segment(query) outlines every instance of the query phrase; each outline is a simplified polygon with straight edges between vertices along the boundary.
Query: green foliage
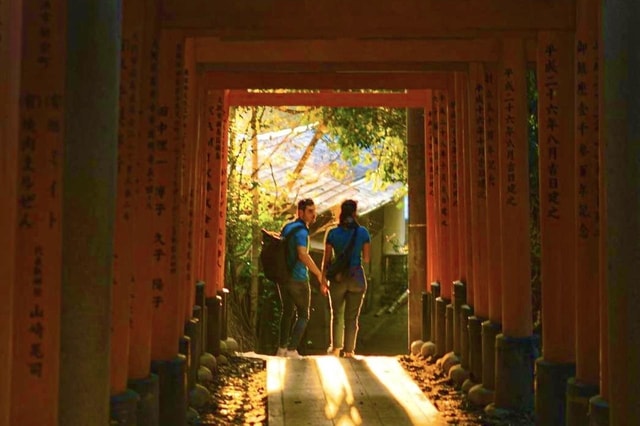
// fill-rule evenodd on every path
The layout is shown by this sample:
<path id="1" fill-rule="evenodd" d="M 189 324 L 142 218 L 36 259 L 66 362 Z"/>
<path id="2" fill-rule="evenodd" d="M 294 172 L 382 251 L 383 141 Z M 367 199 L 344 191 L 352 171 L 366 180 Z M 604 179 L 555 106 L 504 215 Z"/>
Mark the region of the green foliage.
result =
<path id="1" fill-rule="evenodd" d="M 280 229 L 287 218 L 288 210 L 282 207 L 287 205 L 286 193 L 275 191 L 269 182 L 258 182 L 251 159 L 252 139 L 265 125 L 273 126 L 288 125 L 287 119 L 291 114 L 281 114 L 260 108 L 243 108 L 238 110 L 230 128 L 228 154 L 226 237 L 226 261 L 225 276 L 226 284 L 231 290 L 230 308 L 234 311 L 234 316 L 239 323 L 243 339 L 253 343 L 251 348 L 255 349 L 255 343 L 259 337 L 251 323 L 251 294 L 252 278 L 258 274 L 257 263 L 253 261 L 253 249 L 260 246 L 260 236 L 259 229 L 263 227 L 274 230 Z M 258 293 L 262 299 L 274 297 L 271 293 L 262 291 Z M 272 300 L 260 300 L 257 305 L 273 304 Z"/>
<path id="2" fill-rule="evenodd" d="M 353 165 L 378 161 L 378 166 L 370 175 L 371 179 L 380 183 L 407 182 L 406 114 L 406 109 L 401 109 L 377 107 L 378 108 L 322 108 L 321 113 L 322 119 L 328 128 L 328 132 L 332 137 L 332 145 L 341 152 L 344 159 Z"/>
<path id="3" fill-rule="evenodd" d="M 528 127 L 529 151 L 530 202 L 531 270 L 532 300 L 533 316 L 534 322 L 539 322 L 541 317 L 541 266 L 540 255 L 541 257 L 539 208 L 540 204 L 539 193 L 539 166 L 538 117 L 537 109 L 538 99 L 537 83 L 535 70 L 530 69 L 527 74 Z"/>

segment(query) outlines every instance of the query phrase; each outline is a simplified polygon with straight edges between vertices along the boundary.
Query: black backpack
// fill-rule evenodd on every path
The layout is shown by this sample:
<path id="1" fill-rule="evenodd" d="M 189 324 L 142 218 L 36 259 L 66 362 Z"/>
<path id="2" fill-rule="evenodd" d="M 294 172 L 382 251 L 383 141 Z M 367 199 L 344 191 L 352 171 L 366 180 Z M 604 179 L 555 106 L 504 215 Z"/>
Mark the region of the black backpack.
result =
<path id="1" fill-rule="evenodd" d="M 270 280 L 276 283 L 284 283 L 288 282 L 291 276 L 291 271 L 295 262 L 290 262 L 288 254 L 288 242 L 299 230 L 303 229 L 303 226 L 299 226 L 289 231 L 288 235 L 284 238 L 278 233 L 261 228 L 262 236 L 262 246 L 260 256 L 260 260 L 265 277 Z"/>

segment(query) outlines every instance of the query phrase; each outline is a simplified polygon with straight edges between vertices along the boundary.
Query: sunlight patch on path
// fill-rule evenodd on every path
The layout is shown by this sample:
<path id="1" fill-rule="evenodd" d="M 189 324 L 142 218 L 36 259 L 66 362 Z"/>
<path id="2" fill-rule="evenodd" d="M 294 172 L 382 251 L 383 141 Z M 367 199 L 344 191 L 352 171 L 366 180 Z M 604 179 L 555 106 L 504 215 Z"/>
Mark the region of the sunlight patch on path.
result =
<path id="1" fill-rule="evenodd" d="M 399 363 L 395 357 L 388 357 L 366 356 L 363 360 L 370 370 L 387 389 L 397 402 L 405 411 L 411 420 L 416 424 L 424 424 L 425 420 L 431 419 L 436 420 L 440 417 L 437 409 L 429 400 L 422 391 Z"/>
<path id="2" fill-rule="evenodd" d="M 305 357 L 301 359 L 291 359 L 266 356 L 269 426 L 381 426 L 446 425 L 446 422 L 395 357 L 373 356 L 362 356 L 350 359 L 323 355 Z"/>
<path id="3" fill-rule="evenodd" d="M 358 425 L 362 424 L 362 418 L 357 408 L 354 404 L 355 400 L 350 381 L 339 359 L 332 356 L 322 356 L 315 359 L 326 400 L 325 413 L 326 417 L 336 421 L 335 425 L 347 426 Z"/>

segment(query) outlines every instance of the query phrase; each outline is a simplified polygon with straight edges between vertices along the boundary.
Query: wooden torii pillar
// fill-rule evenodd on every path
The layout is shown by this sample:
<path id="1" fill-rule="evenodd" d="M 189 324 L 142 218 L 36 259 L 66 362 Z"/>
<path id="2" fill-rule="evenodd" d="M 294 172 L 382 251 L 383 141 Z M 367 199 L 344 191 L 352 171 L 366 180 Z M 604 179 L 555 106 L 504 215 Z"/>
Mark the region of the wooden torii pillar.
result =
<path id="1" fill-rule="evenodd" d="M 452 351 L 456 357 L 458 363 L 461 350 L 462 333 L 466 333 L 466 329 L 462 329 L 460 323 L 462 305 L 466 302 L 464 291 L 464 284 L 462 280 L 465 268 L 461 261 L 461 253 L 464 247 L 460 235 L 462 216 L 460 188 L 461 184 L 461 166 L 459 151 L 463 141 L 462 122 L 463 124 L 462 106 L 459 102 L 461 98 L 461 72 L 456 72 L 451 76 L 449 84 L 449 114 L 448 118 L 449 128 L 449 145 L 448 153 L 450 166 L 448 179 L 450 187 L 450 221 L 452 246 L 451 247 L 451 265 L 453 277 L 452 290 L 453 320 L 452 318 L 453 338 Z"/>
<path id="2" fill-rule="evenodd" d="M 444 332 L 442 341 L 436 342 L 436 356 L 442 356 L 453 350 L 453 312 L 452 299 L 454 276 L 452 268 L 452 241 L 451 218 L 451 196 L 449 174 L 450 170 L 449 153 L 450 136 L 449 131 L 449 102 L 451 90 L 448 86 L 445 90 L 434 91 L 437 101 L 436 113 L 437 131 L 434 137 L 437 154 L 437 172 L 436 176 L 437 192 L 437 210 L 434 218 L 437 222 L 439 278 L 440 284 L 440 296 L 436 301 L 436 324 L 440 330 Z"/>
<path id="3" fill-rule="evenodd" d="M 128 425 L 144 419 L 137 420 L 139 394 L 128 388 L 129 373 L 140 374 L 129 366 L 131 347 L 131 329 L 138 324 L 132 308 L 132 303 L 136 278 L 141 279 L 136 270 L 136 226 L 140 225 L 136 219 L 136 195 L 139 190 L 136 177 L 136 158 L 140 137 L 140 119 L 139 108 L 140 102 L 141 64 L 144 54 L 140 52 L 143 33 L 143 27 L 138 21 L 144 21 L 144 11 L 141 3 L 130 2 L 124 5 L 122 26 L 122 43 L 120 57 L 119 121 L 118 138 L 116 214 L 114 230 L 113 282 L 112 289 L 111 322 L 110 373 L 111 411 L 113 419 Z"/>
<path id="4" fill-rule="evenodd" d="M 481 120 L 484 142 L 484 159 L 484 170 L 486 195 L 484 208 L 486 209 L 486 274 L 487 316 L 481 325 L 481 372 L 482 382 L 469 390 L 469 399 L 473 404 L 485 406 L 493 402 L 495 385 L 495 340 L 501 330 L 502 314 L 502 228 L 500 222 L 500 205 L 498 125 L 498 86 L 497 63 L 485 63 L 483 76 L 484 104 Z"/>
<path id="5" fill-rule="evenodd" d="M 532 332 L 531 303 L 528 168 L 528 158 L 525 59 L 523 40 L 515 38 L 504 38 L 502 48 L 502 60 L 498 69 L 499 79 L 499 148 L 501 207 L 502 228 L 510 231 L 502 233 L 502 283 L 502 333 L 496 337 L 496 377 L 494 403 L 490 406 L 499 409 L 533 409 L 533 366 L 535 347 Z"/>
<path id="6" fill-rule="evenodd" d="M 640 288 L 637 284 L 637 274 L 640 269 L 640 191 L 640 168 L 638 162 L 640 158 L 640 130 L 637 119 L 640 108 L 640 90 L 637 77 L 640 72 L 640 51 L 628 42 L 640 36 L 640 5 L 634 1 L 624 0 L 612 3 L 604 2 L 602 6 L 602 63 L 601 72 L 604 79 L 601 94 L 601 121 L 602 149 L 601 168 L 603 176 L 604 201 L 604 230 L 607 250 L 604 254 L 606 281 L 606 301 L 602 301 L 608 308 L 608 337 L 602 347 L 603 352 L 608 353 L 608 367 L 601 365 L 602 374 L 600 391 L 609 405 L 608 422 L 613 425 L 631 425 L 640 423 L 640 343 Z M 591 409 L 597 425 L 605 424 L 599 404 L 593 402 Z"/>
<path id="7" fill-rule="evenodd" d="M 14 59 L 21 57 L 22 35 L 22 1 L 0 2 L 0 63 L 4 64 L 0 69 L 0 142 L 0 188 L 0 203 L 3 207 L 0 211 L 0 234 L 6 238 L 4 247 L 9 247 L 0 258 L 0 300 L 4 300 L 0 307 L 0 348 L 0 371 L 7 372 L 13 371 L 13 354 L 14 291 L 16 272 L 16 254 L 15 250 L 17 206 L 15 202 L 18 187 L 19 167 L 19 99 L 21 62 Z M 11 392 L 11 374 L 1 374 L 0 379 L 0 426 L 10 426 Z"/>
<path id="8" fill-rule="evenodd" d="M 576 201 L 574 134 L 574 33 L 539 32 L 537 71 L 538 94 L 540 211 L 542 319 L 542 357 L 536 361 L 536 417 L 543 424 L 565 424 L 566 381 L 575 374 L 575 321 L 566 319 L 567 313 L 575 312 L 575 273 Z"/>
<path id="9" fill-rule="evenodd" d="M 5 401 L 10 402 L 7 412 L 3 413 L 5 424 L 57 424 L 59 412 L 60 347 L 60 319 L 62 262 L 61 200 L 64 135 L 66 59 L 67 43 L 63 36 L 66 32 L 66 5 L 62 2 L 52 2 L 47 10 L 49 35 L 43 37 L 39 29 L 39 7 L 23 2 L 14 2 L 7 8 L 4 2 L 2 6 L 3 64 L 16 64 L 2 74 L 2 83 L 12 84 L 2 91 L 3 111 L 2 122 L 8 126 L 2 128 L 3 179 L 14 186 L 7 191 L 12 197 L 7 204 L 11 206 L 5 223 L 10 242 L 15 244 L 9 248 L 16 263 L 11 268 L 5 266 L 7 272 L 13 272 L 13 281 L 2 284 L 7 296 L 12 295 L 9 305 L 13 318 L 6 323 L 10 326 L 7 337 L 12 340 L 7 346 L 9 359 L 3 358 L 3 362 L 13 367 L 3 372 L 3 390 L 8 390 Z M 39 43 L 46 43 L 49 47 L 45 53 L 38 49 Z M 9 18 L 17 18 L 6 29 Z M 8 52 L 16 56 L 8 58 Z M 6 151 L 14 147 L 17 151 Z"/>
<path id="10" fill-rule="evenodd" d="M 160 30 L 153 39 L 152 46 L 151 74 L 156 73 L 157 81 L 155 102 L 150 103 L 150 125 L 147 144 L 153 149 L 149 167 L 153 174 L 152 186 L 145 186 L 145 191 L 151 203 L 153 213 L 152 228 L 153 237 L 150 242 L 152 249 L 152 278 L 151 282 L 152 324 L 151 353 L 152 369 L 159 377 L 159 425 L 184 425 L 187 402 L 186 387 L 186 357 L 179 352 L 179 345 L 184 332 L 182 288 L 178 279 L 177 251 L 178 247 L 178 189 L 178 176 L 179 158 L 182 152 L 182 104 L 184 45 L 184 36 L 180 31 Z"/>
<path id="11" fill-rule="evenodd" d="M 436 180 L 438 167 L 436 163 L 437 158 L 435 140 L 436 127 L 435 122 L 437 118 L 434 104 L 437 103 L 430 91 L 425 114 L 425 201 L 426 245 L 427 249 L 426 280 L 429 289 L 428 293 L 429 313 L 429 337 L 433 346 L 429 351 L 434 355 L 437 349 L 438 331 L 436 321 L 436 298 L 440 296 L 438 278 L 439 274 L 437 261 L 438 257 L 438 229 L 436 221 L 431 219 L 436 217 L 437 195 L 438 191 Z M 445 339 L 442 335 L 439 339 Z"/>
<path id="12" fill-rule="evenodd" d="M 138 112 L 137 135 L 134 156 L 134 177 L 135 189 L 133 194 L 134 252 L 133 284 L 130 289 L 129 348 L 127 386 L 139 395 L 140 401 L 137 406 L 137 421 L 157 425 L 159 420 L 159 377 L 151 371 L 151 351 L 153 328 L 153 306 L 151 302 L 153 291 L 153 231 L 154 214 L 152 196 L 154 183 L 153 172 L 155 105 L 157 101 L 157 72 L 154 68 L 156 51 L 153 47 L 157 39 L 158 28 L 155 7 L 146 7 L 153 2 L 145 2 L 136 8 L 133 3 L 124 6 L 123 33 L 123 44 L 138 52 L 139 71 L 130 90 L 138 90 L 138 101 L 135 111 L 125 111 L 125 115 Z M 128 80 L 134 77 L 124 74 L 123 79 Z"/>
<path id="13" fill-rule="evenodd" d="M 471 203 L 470 152 L 473 135 L 470 125 L 469 116 L 469 104 L 470 100 L 469 91 L 469 80 L 466 74 L 461 73 L 456 80 L 457 105 L 460 105 L 459 124 L 461 130 L 457 134 L 462 135 L 458 150 L 459 160 L 459 176 L 460 188 L 459 195 L 461 216 L 459 237 L 462 247 L 460 254 L 461 258 L 462 272 L 461 279 L 464 284 L 465 303 L 461 308 L 461 348 L 460 367 L 468 373 L 470 372 L 470 352 L 469 319 L 473 314 L 474 291 L 473 286 L 472 235 Z"/>
<path id="14" fill-rule="evenodd" d="M 440 187 L 439 183 L 440 163 L 439 159 L 440 155 L 438 142 L 439 130 L 438 110 L 439 106 L 439 90 L 432 90 L 431 95 L 430 114 L 428 138 L 425 142 L 427 146 L 427 165 L 429 172 L 427 179 L 428 192 L 426 202 L 427 226 L 428 241 L 427 246 L 429 258 L 428 273 L 430 277 L 428 283 L 432 301 L 431 325 L 432 331 L 432 340 L 435 345 L 433 355 L 442 356 L 446 352 L 445 345 L 446 336 L 445 311 L 446 304 L 442 298 L 442 265 L 440 261 L 441 239 L 441 228 L 438 223 L 440 203 Z"/>
<path id="15" fill-rule="evenodd" d="M 482 352 L 483 356 L 482 369 L 483 387 L 491 393 L 495 387 L 495 339 L 501 331 L 502 315 L 502 238 L 505 231 L 501 226 L 500 197 L 500 177 L 498 105 L 499 99 L 497 63 L 485 64 L 485 150 L 485 161 L 487 196 L 487 228 L 488 270 L 487 275 L 488 283 L 488 318 L 482 325 Z"/>
<path id="16" fill-rule="evenodd" d="M 468 111 L 468 116 L 470 135 L 468 144 L 469 148 L 469 209 L 471 217 L 471 241 L 473 280 L 470 284 L 473 299 L 468 301 L 469 305 L 473 307 L 473 315 L 468 319 L 470 376 L 471 381 L 475 383 L 482 383 L 482 345 L 481 328 L 482 324 L 488 317 L 489 312 L 487 270 L 488 272 L 487 256 L 488 252 L 487 241 L 486 159 L 485 128 L 485 79 L 484 66 L 480 63 L 472 63 L 469 70 Z"/>
<path id="17" fill-rule="evenodd" d="M 600 26 L 598 20 L 600 2 L 596 0 L 577 2 L 577 14 L 575 46 L 575 104 L 574 108 L 575 120 L 575 143 L 574 152 L 576 163 L 576 200 L 575 213 L 577 218 L 576 237 L 576 375 L 570 379 L 567 386 L 567 425 L 576 426 L 588 423 L 589 399 L 599 393 L 600 367 L 600 309 L 601 303 L 599 287 L 600 266 L 599 257 L 600 231 L 598 199 L 602 198 L 600 185 L 598 180 L 599 172 L 598 160 L 600 140 L 598 132 L 600 114 L 598 100 L 600 93 L 600 84 L 598 80 L 600 58 L 599 53 Z"/>
<path id="18" fill-rule="evenodd" d="M 2 81 L 2 183 L 7 197 L 1 222 L 9 252 L 2 264 L 2 294 L 8 298 L 3 313 L 1 362 L 4 372 L 1 388 L 0 424 L 87 424 L 108 422 L 108 334 L 111 278 L 112 228 L 115 199 L 115 165 L 117 117 L 117 38 L 107 36 L 120 32 L 117 8 L 113 5 L 79 4 L 53 1 L 37 5 L 20 2 L 3 2 L 0 9 L 1 57 L 3 64 Z M 5 262 L 16 262 L 11 268 Z"/>
<path id="19" fill-rule="evenodd" d="M 180 200 L 179 210 L 180 214 L 179 233 L 178 240 L 180 244 L 178 250 L 178 284 L 183 287 L 182 308 L 182 316 L 185 326 L 185 334 L 189 339 L 189 361 L 188 388 L 191 389 L 195 383 L 203 349 L 204 306 L 196 303 L 196 293 L 197 283 L 201 280 L 202 276 L 196 268 L 196 258 L 198 254 L 197 244 L 203 232 L 196 232 L 197 221 L 196 214 L 199 201 L 199 180 L 203 175 L 199 168 L 202 147 L 203 143 L 202 138 L 198 138 L 198 101 L 196 64 L 194 54 L 194 39 L 186 38 L 184 48 L 184 65 L 183 116 L 184 124 L 182 138 L 182 145 L 183 154 L 181 159 L 179 196 Z"/>
<path id="20" fill-rule="evenodd" d="M 409 185 L 409 255 L 408 263 L 409 277 L 409 303 L 408 326 L 408 343 L 421 339 L 422 335 L 421 324 L 421 312 L 422 292 L 426 290 L 426 269 L 418 266 L 425 264 L 428 248 L 426 243 L 427 231 L 426 199 L 423 187 L 420 183 L 425 181 L 424 155 L 425 149 L 425 108 L 409 108 L 407 112 L 407 142 L 408 174 L 409 182 L 415 182 L 415 185 Z"/>
<path id="21" fill-rule="evenodd" d="M 203 233 L 203 261 L 206 302 L 208 316 L 206 322 L 206 351 L 217 357 L 220 353 L 220 324 L 222 304 L 222 300 L 218 293 L 223 287 L 224 259 L 225 241 L 220 239 L 220 227 L 225 226 L 226 214 L 226 195 L 222 190 L 227 187 L 222 184 L 226 178 L 223 174 L 227 167 L 222 163 L 226 162 L 227 142 L 227 131 L 229 108 L 228 100 L 229 92 L 224 90 L 209 90 L 205 88 L 200 114 L 200 124 L 203 148 L 206 152 L 204 163 L 205 171 L 203 216 L 204 214 Z"/>

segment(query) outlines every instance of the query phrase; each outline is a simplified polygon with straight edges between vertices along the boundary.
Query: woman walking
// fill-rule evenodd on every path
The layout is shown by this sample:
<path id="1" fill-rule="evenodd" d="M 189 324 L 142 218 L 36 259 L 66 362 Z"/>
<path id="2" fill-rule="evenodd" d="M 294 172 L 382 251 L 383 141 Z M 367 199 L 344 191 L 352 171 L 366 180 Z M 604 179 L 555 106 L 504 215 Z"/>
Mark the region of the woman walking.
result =
<path id="1" fill-rule="evenodd" d="M 323 262 L 323 277 L 326 277 L 327 271 L 332 262 L 344 252 L 351 250 L 348 260 L 348 269 L 330 281 L 329 296 L 331 316 L 330 345 L 327 352 L 339 357 L 341 350 L 344 357 L 353 357 L 354 353 L 359 325 L 358 321 L 367 286 L 363 263 L 369 263 L 370 257 L 370 234 L 366 228 L 359 225 L 356 219 L 357 202 L 353 200 L 347 200 L 342 203 L 338 226 L 329 231 L 326 238 Z"/>

